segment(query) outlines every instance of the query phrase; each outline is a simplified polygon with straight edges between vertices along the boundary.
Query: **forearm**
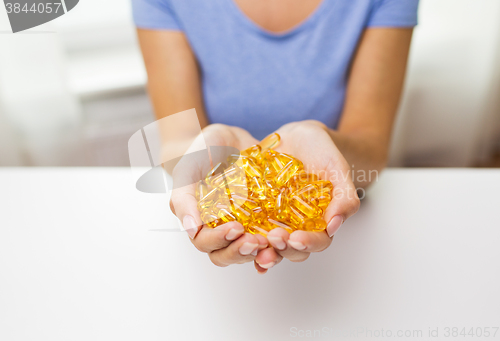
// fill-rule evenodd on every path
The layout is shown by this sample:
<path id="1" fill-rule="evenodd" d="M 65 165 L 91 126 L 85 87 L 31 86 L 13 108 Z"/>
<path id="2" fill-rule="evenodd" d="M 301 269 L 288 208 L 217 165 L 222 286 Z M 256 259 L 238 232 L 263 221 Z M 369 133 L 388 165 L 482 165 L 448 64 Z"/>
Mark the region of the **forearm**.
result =
<path id="1" fill-rule="evenodd" d="M 365 188 L 372 183 L 377 181 L 380 172 L 386 166 L 388 154 L 388 145 L 375 138 L 361 134 L 348 134 L 329 129 L 329 134 L 336 145 L 349 164 L 351 171 L 351 178 L 357 188 Z"/>
<path id="2" fill-rule="evenodd" d="M 200 74 L 196 59 L 185 36 L 182 32 L 138 29 L 138 36 L 148 76 L 148 90 L 156 117 L 162 145 L 161 160 L 171 160 L 179 157 L 186 153 L 199 133 L 207 124 L 202 97 Z M 187 114 L 169 118 L 170 116 L 194 108 L 197 115 Z M 172 165 L 166 168 L 171 172 Z"/>
<path id="3" fill-rule="evenodd" d="M 412 33 L 412 28 L 399 29 L 395 28 L 377 28 L 367 30 L 362 38 L 351 68 L 343 113 L 337 131 L 330 131 L 330 135 L 337 146 L 344 156 L 351 167 L 356 187 L 366 187 L 371 183 L 377 181 L 378 174 L 386 165 L 394 121 L 402 92 Z"/>

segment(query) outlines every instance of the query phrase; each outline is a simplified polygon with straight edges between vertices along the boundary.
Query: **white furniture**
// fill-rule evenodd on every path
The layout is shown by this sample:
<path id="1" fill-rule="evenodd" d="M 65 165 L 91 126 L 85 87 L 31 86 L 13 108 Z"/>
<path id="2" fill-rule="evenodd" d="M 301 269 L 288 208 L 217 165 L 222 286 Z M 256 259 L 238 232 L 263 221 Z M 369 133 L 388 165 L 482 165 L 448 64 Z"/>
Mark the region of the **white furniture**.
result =
<path id="1" fill-rule="evenodd" d="M 0 168 L 0 340 L 123 340 L 287 340 L 321 333 L 324 339 L 387 339 L 389 331 L 395 340 L 400 332 L 404 339 L 426 339 L 430 329 L 444 339 L 447 327 L 486 332 L 488 326 L 491 340 L 500 339 L 500 330 L 493 339 L 494 327 L 500 327 L 500 243 L 499 214 L 500 171 L 463 169 L 415 170 L 389 169 L 382 174 L 379 182 L 370 189 L 359 213 L 345 223 L 328 250 L 298 264 L 284 261 L 263 277 L 257 274 L 252 264 L 218 268 L 191 245 L 185 232 L 156 232 L 151 230 L 177 227 L 177 220 L 169 213 L 166 195 L 145 194 L 135 190 L 129 169 L 26 169 Z"/>

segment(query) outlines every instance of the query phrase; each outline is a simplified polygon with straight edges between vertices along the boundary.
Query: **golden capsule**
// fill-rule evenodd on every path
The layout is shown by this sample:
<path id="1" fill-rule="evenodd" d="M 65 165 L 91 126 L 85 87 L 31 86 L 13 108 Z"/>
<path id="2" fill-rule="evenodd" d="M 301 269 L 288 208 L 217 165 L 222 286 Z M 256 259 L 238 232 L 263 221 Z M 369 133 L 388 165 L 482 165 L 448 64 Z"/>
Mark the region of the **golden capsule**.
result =
<path id="1" fill-rule="evenodd" d="M 313 218 L 322 216 L 322 211 L 317 205 L 312 202 L 308 202 L 303 199 L 302 197 L 294 195 L 289 202 L 289 205 L 295 208 L 307 217 L 309 218 Z"/>
<path id="2" fill-rule="evenodd" d="M 262 207 L 261 207 L 259 202 L 250 198 L 244 197 L 246 196 L 241 196 L 237 194 L 234 195 L 233 194 L 230 200 L 231 200 L 234 206 L 242 206 L 247 209 L 253 212 L 254 211 L 262 211 Z"/>
<path id="3" fill-rule="evenodd" d="M 267 237 L 268 232 L 272 229 L 270 225 L 268 224 L 249 224 L 249 225 L 245 227 L 246 231 L 252 234 L 260 234 L 264 236 L 265 237 Z"/>
<path id="4" fill-rule="evenodd" d="M 300 226 L 303 221 L 308 218 L 308 217 L 299 210 L 294 207 L 290 205 L 288 207 L 288 217 L 290 221 L 291 222 L 297 226 Z"/>
<path id="5" fill-rule="evenodd" d="M 266 198 L 266 188 L 264 184 L 260 178 L 256 177 L 253 177 L 249 179 L 249 184 L 248 184 L 250 192 L 249 196 L 252 198 L 259 200 L 265 200 Z"/>
<path id="6" fill-rule="evenodd" d="M 196 185 L 196 189 L 195 196 L 198 201 L 199 201 L 203 198 L 208 194 L 208 187 L 204 180 L 200 180 Z"/>
<path id="7" fill-rule="evenodd" d="M 311 200 L 314 198 L 318 197 L 320 194 L 318 187 L 311 184 L 306 184 L 306 185 L 299 189 L 291 195 L 293 195 L 300 196 L 307 200 Z"/>
<path id="8" fill-rule="evenodd" d="M 288 193 L 286 188 L 283 188 L 280 192 L 276 197 L 274 209 L 274 214 L 277 219 L 281 221 L 287 220 L 288 218 L 287 201 L 287 195 Z"/>
<path id="9" fill-rule="evenodd" d="M 262 208 L 259 210 L 254 210 L 252 214 L 252 219 L 254 223 L 261 224 L 265 224 L 266 221 L 268 217 L 268 214 L 266 210 Z"/>
<path id="10" fill-rule="evenodd" d="M 296 159 L 290 155 L 283 153 L 279 153 L 279 152 L 275 154 L 275 157 L 279 160 L 282 165 L 285 165 L 294 160 L 298 160 Z"/>
<path id="11" fill-rule="evenodd" d="M 295 160 L 289 162 L 276 176 L 274 181 L 277 186 L 283 186 L 287 183 L 289 179 L 297 173 L 303 170 L 303 165 L 301 161 L 295 159 Z"/>
<path id="12" fill-rule="evenodd" d="M 321 218 L 324 212 L 331 201 L 333 187 L 330 181 L 319 180 L 318 176 L 305 172 L 301 161 L 287 154 L 272 150 L 279 142 L 280 136 L 275 134 L 269 136 L 258 145 L 250 147 L 238 154 L 232 154 L 226 159 L 230 167 L 224 168 L 225 164 L 221 163 L 215 166 L 207 175 L 206 181 L 200 181 L 196 186 L 195 194 L 197 199 L 202 221 L 210 227 L 215 227 L 230 221 L 238 221 L 244 225 L 246 231 L 254 234 L 258 233 L 265 236 L 271 230 L 278 227 L 283 228 L 289 232 L 299 229 L 309 231 L 320 231 L 325 228 L 326 224 Z"/>
<path id="13" fill-rule="evenodd" d="M 303 221 L 301 225 L 301 230 L 315 232 L 322 231 L 326 229 L 327 225 L 326 221 L 320 218 L 308 218 Z"/>
<path id="14" fill-rule="evenodd" d="M 259 145 L 255 145 L 253 146 L 248 148 L 241 152 L 241 155 L 248 156 L 250 156 L 254 158 L 258 158 L 262 150 L 261 146 Z"/>
<path id="15" fill-rule="evenodd" d="M 268 226 L 272 228 L 270 229 L 278 228 L 282 228 L 286 230 L 287 232 L 291 233 L 295 230 L 294 226 L 290 223 L 283 222 L 270 218 L 268 219 L 267 220 L 269 225 Z"/>
<path id="16" fill-rule="evenodd" d="M 237 219 L 235 215 L 233 214 L 229 208 L 230 207 L 223 207 L 218 210 L 217 215 L 223 223 L 226 223 L 232 221 L 236 221 Z"/>
<path id="17" fill-rule="evenodd" d="M 325 211 L 332 199 L 330 194 L 327 194 L 314 198 L 314 201 L 319 208 L 321 208 L 323 212 Z"/>
<path id="18" fill-rule="evenodd" d="M 299 172 L 290 179 L 290 182 L 293 183 L 300 183 L 304 184 L 305 183 L 309 183 L 314 182 L 319 180 L 319 178 L 316 174 L 303 172 Z"/>
<path id="19" fill-rule="evenodd" d="M 262 153 L 263 152 L 278 146 L 280 142 L 281 139 L 279 134 L 275 133 L 273 133 L 265 138 L 258 144 L 261 148 Z"/>
<path id="20" fill-rule="evenodd" d="M 246 183 L 246 176 L 244 171 L 236 165 L 232 165 L 223 172 L 212 177 L 208 180 L 208 184 L 212 187 L 220 187 L 237 182 L 242 183 Z"/>
<path id="21" fill-rule="evenodd" d="M 202 212 L 201 217 L 202 222 L 208 226 L 212 228 L 214 228 L 219 225 L 220 225 L 220 221 L 218 216 L 212 212 L 208 210 L 206 210 Z"/>
<path id="22" fill-rule="evenodd" d="M 262 177 L 263 173 L 262 167 L 258 164 L 256 159 L 252 157 L 248 156 L 242 156 L 236 163 L 246 174 L 249 177 Z"/>
<path id="23" fill-rule="evenodd" d="M 319 180 L 311 182 L 310 183 L 310 184 L 315 186 L 318 188 L 320 195 L 329 194 L 331 193 L 333 189 L 333 185 L 330 181 L 324 180 Z"/>
<path id="24" fill-rule="evenodd" d="M 231 211 L 234 215 L 235 216 L 237 221 L 239 222 L 244 226 L 248 225 L 252 220 L 252 212 L 241 206 L 231 206 Z"/>
<path id="25" fill-rule="evenodd" d="M 198 203 L 198 208 L 201 212 L 205 209 L 209 208 L 214 204 L 221 194 L 222 194 L 220 189 L 218 188 L 213 188 L 210 192 L 205 195 Z"/>
<path id="26" fill-rule="evenodd" d="M 210 178 L 214 177 L 214 176 L 223 172 L 225 168 L 225 164 L 221 162 L 220 162 L 211 169 L 207 174 L 205 179 L 207 183 L 210 183 Z"/>

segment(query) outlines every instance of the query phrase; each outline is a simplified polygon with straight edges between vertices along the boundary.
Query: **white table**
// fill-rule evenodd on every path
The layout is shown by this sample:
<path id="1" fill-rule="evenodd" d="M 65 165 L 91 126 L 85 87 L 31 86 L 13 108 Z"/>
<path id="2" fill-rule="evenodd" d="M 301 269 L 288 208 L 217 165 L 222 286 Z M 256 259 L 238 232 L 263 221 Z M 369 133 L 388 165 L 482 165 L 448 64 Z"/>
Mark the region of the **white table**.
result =
<path id="1" fill-rule="evenodd" d="M 500 170 L 387 170 L 370 190 L 359 213 L 344 225 L 328 250 L 299 265 L 285 261 L 264 276 L 257 275 L 251 264 L 218 269 L 191 245 L 185 232 L 150 232 L 178 223 L 168 212 L 166 195 L 136 192 L 129 169 L 25 169 L 7 168 L 0 171 L 0 340 L 12 341 L 23 340 L 273 340 L 306 339 L 309 334 L 324 339 L 387 339 L 415 339 L 409 334 L 422 332 L 420 339 L 428 339 L 429 328 L 445 339 L 472 339 L 464 336 L 444 338 L 447 326 L 491 333 L 489 339 L 500 339 L 500 330 L 492 337 L 496 327 L 500 327 L 500 229 L 499 216 Z"/>

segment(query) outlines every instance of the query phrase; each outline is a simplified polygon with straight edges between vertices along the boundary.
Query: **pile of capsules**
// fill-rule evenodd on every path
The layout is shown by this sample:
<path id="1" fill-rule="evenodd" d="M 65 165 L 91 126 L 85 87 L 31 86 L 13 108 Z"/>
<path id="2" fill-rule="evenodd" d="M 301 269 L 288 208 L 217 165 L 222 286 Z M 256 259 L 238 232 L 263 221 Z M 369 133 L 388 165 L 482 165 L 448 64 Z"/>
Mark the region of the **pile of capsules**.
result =
<path id="1" fill-rule="evenodd" d="M 287 154 L 277 152 L 271 149 L 279 144 L 281 137 L 277 134 L 272 134 L 258 144 L 247 149 L 238 154 L 230 155 L 227 159 L 228 168 L 225 163 L 220 163 L 211 169 L 204 180 L 199 181 L 196 185 L 196 196 L 203 223 L 212 228 L 231 221 L 237 221 L 241 223 L 247 232 L 254 234 L 258 233 L 266 236 L 270 230 L 280 227 L 291 233 L 296 230 L 315 231 L 323 231 L 326 227 L 326 222 L 322 219 L 324 211 L 330 202 L 333 186 L 330 181 L 320 180 L 317 175 L 305 172 L 301 161 Z"/>

